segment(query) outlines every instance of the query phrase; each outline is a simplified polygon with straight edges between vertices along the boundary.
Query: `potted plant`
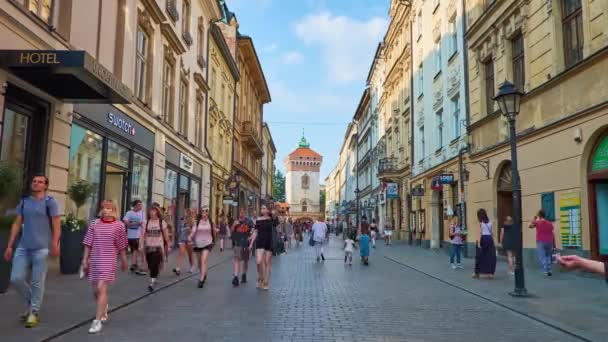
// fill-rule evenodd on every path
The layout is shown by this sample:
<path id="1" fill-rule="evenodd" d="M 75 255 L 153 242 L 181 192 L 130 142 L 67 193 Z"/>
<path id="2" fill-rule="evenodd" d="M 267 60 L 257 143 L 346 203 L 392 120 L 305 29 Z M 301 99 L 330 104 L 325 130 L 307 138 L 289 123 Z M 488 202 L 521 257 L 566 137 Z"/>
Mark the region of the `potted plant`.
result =
<path id="1" fill-rule="evenodd" d="M 68 195 L 76 207 L 76 213 L 70 213 L 63 219 L 62 225 L 60 263 L 60 270 L 62 274 L 73 274 L 78 273 L 83 253 L 82 241 L 86 232 L 87 221 L 79 218 L 79 210 L 86 202 L 88 198 L 92 195 L 96 188 L 91 183 L 82 179 L 71 184 L 68 189 Z"/>
<path id="2" fill-rule="evenodd" d="M 8 288 L 10 280 L 11 263 L 4 260 L 3 254 L 7 246 L 10 233 L 11 226 L 15 216 L 15 206 L 19 201 L 19 196 L 22 190 L 22 168 L 17 165 L 7 162 L 0 162 L 0 254 L 2 254 L 0 257 L 0 293 L 4 293 Z"/>

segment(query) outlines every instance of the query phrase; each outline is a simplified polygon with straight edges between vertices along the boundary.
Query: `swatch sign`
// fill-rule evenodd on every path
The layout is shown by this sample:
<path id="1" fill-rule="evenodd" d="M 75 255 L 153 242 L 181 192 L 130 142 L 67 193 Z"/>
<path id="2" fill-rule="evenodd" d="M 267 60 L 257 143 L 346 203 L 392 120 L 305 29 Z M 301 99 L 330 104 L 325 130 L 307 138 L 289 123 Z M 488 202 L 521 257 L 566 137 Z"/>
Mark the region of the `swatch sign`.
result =
<path id="1" fill-rule="evenodd" d="M 113 125 L 120 130 L 129 135 L 134 136 L 136 135 L 136 130 L 134 126 L 131 122 L 124 118 L 118 115 L 111 112 L 110 111 L 107 115 L 107 119 L 108 123 Z"/>

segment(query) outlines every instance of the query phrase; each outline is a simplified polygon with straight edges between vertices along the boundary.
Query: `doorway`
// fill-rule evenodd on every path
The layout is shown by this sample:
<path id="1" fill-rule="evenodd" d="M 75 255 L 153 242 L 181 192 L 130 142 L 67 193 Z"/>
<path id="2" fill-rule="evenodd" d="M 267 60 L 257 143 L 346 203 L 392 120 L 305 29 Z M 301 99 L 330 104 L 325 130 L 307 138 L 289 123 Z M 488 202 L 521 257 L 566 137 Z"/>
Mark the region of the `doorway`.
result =
<path id="1" fill-rule="evenodd" d="M 116 204 L 121 216 L 125 212 L 128 187 L 128 172 L 123 169 L 107 163 L 106 168 L 105 186 L 104 189 L 105 200 L 111 200 Z"/>
<path id="2" fill-rule="evenodd" d="M 497 221 L 495 226 L 498 227 L 502 226 L 507 216 L 513 216 L 513 203 L 512 180 L 511 163 L 510 161 L 503 164 L 500 170 L 497 186 Z M 495 238 L 498 238 L 498 233 L 499 229 L 494 229 L 493 233 Z"/>
<path id="3" fill-rule="evenodd" d="M 189 203 L 190 195 L 190 189 L 189 178 L 184 175 L 180 174 L 179 177 L 179 185 L 178 190 L 179 188 L 177 199 L 177 210 L 176 214 L 177 218 L 181 221 L 184 217 L 185 213 L 185 209 L 190 207 Z"/>

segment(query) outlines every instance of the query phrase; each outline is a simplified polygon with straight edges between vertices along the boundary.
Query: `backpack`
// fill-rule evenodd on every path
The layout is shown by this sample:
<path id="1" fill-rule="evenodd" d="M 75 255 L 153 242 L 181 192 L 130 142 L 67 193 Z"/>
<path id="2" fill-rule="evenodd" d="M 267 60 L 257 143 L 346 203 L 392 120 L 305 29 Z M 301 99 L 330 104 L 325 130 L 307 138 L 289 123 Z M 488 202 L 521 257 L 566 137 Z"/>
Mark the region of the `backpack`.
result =
<path id="1" fill-rule="evenodd" d="M 248 225 L 247 222 L 239 224 L 235 229 L 235 232 L 239 233 L 248 234 L 250 230 Z"/>
<path id="2" fill-rule="evenodd" d="M 49 221 L 49 227 L 52 232 L 53 227 L 52 226 L 52 217 L 50 211 L 49 205 L 48 203 L 53 197 L 47 195 L 46 197 L 45 195 L 45 202 L 46 214 Z M 20 209 L 20 213 L 23 218 L 24 216 L 24 208 L 25 200 L 29 198 L 31 196 L 25 196 L 21 198 Z"/>

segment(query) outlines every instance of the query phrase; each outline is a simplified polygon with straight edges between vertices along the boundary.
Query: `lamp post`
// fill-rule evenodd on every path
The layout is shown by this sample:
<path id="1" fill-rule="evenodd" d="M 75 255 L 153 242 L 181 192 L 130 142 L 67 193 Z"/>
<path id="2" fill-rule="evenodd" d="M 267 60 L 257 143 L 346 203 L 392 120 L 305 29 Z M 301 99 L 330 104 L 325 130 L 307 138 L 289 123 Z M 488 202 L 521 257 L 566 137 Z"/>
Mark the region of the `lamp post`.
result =
<path id="1" fill-rule="evenodd" d="M 516 118 L 520 110 L 520 102 L 522 94 L 510 81 L 506 81 L 500 85 L 498 94 L 493 98 L 498 104 L 501 111 L 508 121 L 510 130 L 511 165 L 512 173 L 513 221 L 514 219 L 514 228 L 518 235 L 516 250 L 515 283 L 515 289 L 508 294 L 515 297 L 526 297 L 528 294 L 525 286 L 524 269 L 522 257 L 523 253 L 522 224 L 521 193 L 521 189 L 516 148 Z"/>

